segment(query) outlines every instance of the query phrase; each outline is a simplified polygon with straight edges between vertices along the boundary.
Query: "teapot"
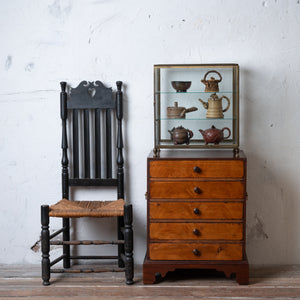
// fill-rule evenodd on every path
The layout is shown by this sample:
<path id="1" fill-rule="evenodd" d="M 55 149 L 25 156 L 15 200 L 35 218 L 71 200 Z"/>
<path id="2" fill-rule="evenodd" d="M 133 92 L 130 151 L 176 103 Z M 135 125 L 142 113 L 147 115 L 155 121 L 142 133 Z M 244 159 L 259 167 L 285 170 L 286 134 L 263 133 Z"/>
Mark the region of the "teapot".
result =
<path id="1" fill-rule="evenodd" d="M 212 71 L 209 71 L 205 74 L 204 79 L 201 80 L 201 81 L 205 86 L 205 92 L 219 92 L 219 90 L 218 83 L 222 81 L 222 77 L 220 73 L 214 70 L 210 70 Z M 213 77 L 209 78 L 211 79 L 206 80 L 206 76 L 210 73 L 214 73 L 218 74 L 219 78 L 220 79 L 216 79 Z"/>
<path id="2" fill-rule="evenodd" d="M 229 109 L 230 105 L 230 101 L 228 97 L 224 96 L 223 95 L 220 99 L 215 93 L 213 94 L 212 94 L 208 100 L 208 102 L 204 102 L 203 100 L 199 99 L 198 100 L 202 103 L 204 108 L 208 110 L 207 111 L 206 118 L 224 118 L 224 116 L 223 112 L 225 112 Z M 224 110 L 222 107 L 222 100 L 223 98 L 227 100 L 228 103 L 226 108 Z"/>
<path id="3" fill-rule="evenodd" d="M 182 107 L 178 107 L 178 102 L 174 102 L 174 106 L 170 107 L 167 107 L 167 117 L 170 119 L 185 119 L 185 114 L 191 112 L 196 111 L 199 109 L 195 107 L 188 108 Z"/>
<path id="4" fill-rule="evenodd" d="M 172 130 L 168 130 L 171 136 L 171 139 L 175 145 L 179 144 L 183 144 L 185 143 L 188 145 L 190 141 L 190 140 L 193 136 L 193 132 L 192 131 L 181 126 L 180 126 L 176 128 L 174 127 Z"/>
<path id="5" fill-rule="evenodd" d="M 205 141 L 205 145 L 207 145 L 209 143 L 213 143 L 216 145 L 218 144 L 225 139 L 227 139 L 230 137 L 231 133 L 230 129 L 227 127 L 221 128 L 223 129 L 217 129 L 213 124 L 212 127 L 208 129 L 204 130 L 200 129 L 199 130 L 203 137 Z M 223 135 L 224 130 L 227 130 L 228 132 L 228 136 L 224 137 L 224 133 Z"/>

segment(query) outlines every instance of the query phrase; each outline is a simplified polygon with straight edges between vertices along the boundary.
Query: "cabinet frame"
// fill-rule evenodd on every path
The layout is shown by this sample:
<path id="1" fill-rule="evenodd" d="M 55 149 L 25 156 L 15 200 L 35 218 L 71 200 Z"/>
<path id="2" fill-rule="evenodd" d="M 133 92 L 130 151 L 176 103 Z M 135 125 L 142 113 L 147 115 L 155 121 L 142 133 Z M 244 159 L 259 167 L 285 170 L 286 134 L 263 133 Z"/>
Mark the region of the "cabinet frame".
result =
<path id="1" fill-rule="evenodd" d="M 159 155 L 161 149 L 169 149 L 173 148 L 178 149 L 233 149 L 235 153 L 239 152 L 239 64 L 163 64 L 154 65 L 154 148 L 153 150 L 155 155 Z M 212 144 L 205 145 L 204 140 L 202 139 L 191 139 L 191 144 L 185 144 L 175 145 L 170 143 L 171 139 L 166 139 L 162 137 L 162 121 L 161 100 L 162 96 L 161 91 L 161 70 L 166 69 L 190 69 L 195 68 L 211 70 L 221 68 L 232 68 L 232 89 L 231 93 L 235 99 L 231 99 L 232 111 L 232 131 L 230 140 L 225 140 L 221 143 L 216 145 Z M 204 92 L 205 86 L 202 86 L 203 91 L 195 92 L 195 98 L 199 96 L 201 92 L 207 94 L 205 95 L 213 94 L 213 92 Z M 207 119 L 207 121 L 211 121 L 210 124 L 215 120 L 222 121 L 222 119 Z M 179 121 L 178 121 L 178 126 L 183 124 Z M 204 130 L 209 128 L 211 126 L 207 126 Z M 199 83 L 201 79 L 199 74 Z M 186 94 L 184 93 L 179 93 L 176 95 L 182 94 Z M 222 89 L 221 91 L 216 93 L 222 93 Z M 221 87 L 222 82 L 220 84 Z"/>

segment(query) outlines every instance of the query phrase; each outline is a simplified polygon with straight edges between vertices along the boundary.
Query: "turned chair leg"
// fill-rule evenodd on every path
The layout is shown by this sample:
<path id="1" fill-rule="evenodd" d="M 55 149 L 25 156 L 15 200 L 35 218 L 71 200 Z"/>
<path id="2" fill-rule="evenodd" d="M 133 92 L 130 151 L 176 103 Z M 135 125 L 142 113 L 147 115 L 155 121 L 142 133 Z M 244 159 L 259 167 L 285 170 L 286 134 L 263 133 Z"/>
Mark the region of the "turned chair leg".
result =
<path id="1" fill-rule="evenodd" d="M 41 222 L 42 226 L 41 237 L 42 259 L 42 264 L 41 262 L 42 268 L 42 273 L 43 285 L 50 285 L 50 261 L 49 257 L 51 256 L 49 255 L 50 249 L 50 240 L 49 235 L 50 237 L 49 230 L 49 206 L 47 205 L 42 205 L 41 208 Z"/>
<path id="2" fill-rule="evenodd" d="M 124 205 L 124 237 L 125 259 L 125 270 L 126 284 L 131 285 L 129 284 L 133 284 L 134 271 L 133 250 L 133 240 L 132 219 L 132 205 Z"/>
<path id="3" fill-rule="evenodd" d="M 63 224 L 62 224 L 64 229 L 63 234 L 63 241 L 69 241 L 70 239 L 70 222 L 69 218 L 63 218 Z M 64 253 L 63 266 L 65 268 L 70 268 L 70 245 L 63 245 L 63 255 Z"/>
<path id="4" fill-rule="evenodd" d="M 118 217 L 117 221 L 118 239 L 119 240 L 124 240 L 124 235 L 121 229 L 123 226 L 124 228 L 124 217 L 122 216 L 123 217 Z M 119 244 L 118 247 L 118 265 L 120 268 L 124 268 L 125 265 L 123 260 L 121 256 L 125 254 L 124 248 L 124 244 Z"/>

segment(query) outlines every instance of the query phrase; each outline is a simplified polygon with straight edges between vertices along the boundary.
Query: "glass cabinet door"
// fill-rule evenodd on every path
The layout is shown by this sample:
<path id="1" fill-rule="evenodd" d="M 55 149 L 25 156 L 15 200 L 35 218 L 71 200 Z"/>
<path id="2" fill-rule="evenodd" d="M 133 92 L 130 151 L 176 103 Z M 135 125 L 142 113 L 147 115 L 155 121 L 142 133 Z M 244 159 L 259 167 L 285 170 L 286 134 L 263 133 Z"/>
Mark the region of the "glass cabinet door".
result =
<path id="1" fill-rule="evenodd" d="M 238 151 L 239 143 L 239 66 L 236 64 L 222 64 L 218 65 L 154 65 L 154 85 L 155 151 L 165 148 L 233 148 Z"/>

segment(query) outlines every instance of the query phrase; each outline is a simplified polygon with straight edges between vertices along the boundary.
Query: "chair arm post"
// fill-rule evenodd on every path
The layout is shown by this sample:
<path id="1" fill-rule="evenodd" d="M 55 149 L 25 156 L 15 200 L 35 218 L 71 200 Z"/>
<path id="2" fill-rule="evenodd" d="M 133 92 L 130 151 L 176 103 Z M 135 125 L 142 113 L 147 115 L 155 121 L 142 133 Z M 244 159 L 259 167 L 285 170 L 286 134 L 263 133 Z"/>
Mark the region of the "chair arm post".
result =
<path id="1" fill-rule="evenodd" d="M 66 86 L 66 82 L 61 82 L 61 91 L 60 95 L 61 107 L 62 131 L 62 142 L 61 146 L 62 150 L 62 158 L 61 162 L 62 166 L 62 198 L 69 199 L 69 174 L 68 168 L 69 162 L 67 152 L 68 147 L 67 136 L 67 129 L 66 125 L 67 117 L 67 99 Z M 67 242 L 70 238 L 69 218 L 63 218 L 62 225 L 64 229 L 63 234 L 63 240 Z M 63 263 L 65 269 L 70 267 L 70 245 L 64 245 L 63 248 L 64 258 Z"/>
<path id="2" fill-rule="evenodd" d="M 66 126 L 67 114 L 67 99 L 66 86 L 66 82 L 62 82 L 60 83 L 61 87 L 60 100 L 61 104 L 61 108 L 62 130 L 62 142 L 61 146 L 62 150 L 62 158 L 61 162 L 62 166 L 62 197 L 67 199 L 69 198 L 68 177 L 68 165 L 69 163 L 67 153 L 68 144 L 67 139 L 67 130 Z"/>
<path id="3" fill-rule="evenodd" d="M 123 150 L 123 141 L 122 130 L 123 108 L 123 98 L 122 87 L 122 83 L 121 81 L 117 81 L 116 83 L 117 87 L 116 102 L 116 113 L 118 122 L 117 133 L 117 160 L 118 170 L 117 174 L 118 184 L 118 199 L 123 198 L 124 200 L 124 172 L 123 165 L 124 167 Z"/>

